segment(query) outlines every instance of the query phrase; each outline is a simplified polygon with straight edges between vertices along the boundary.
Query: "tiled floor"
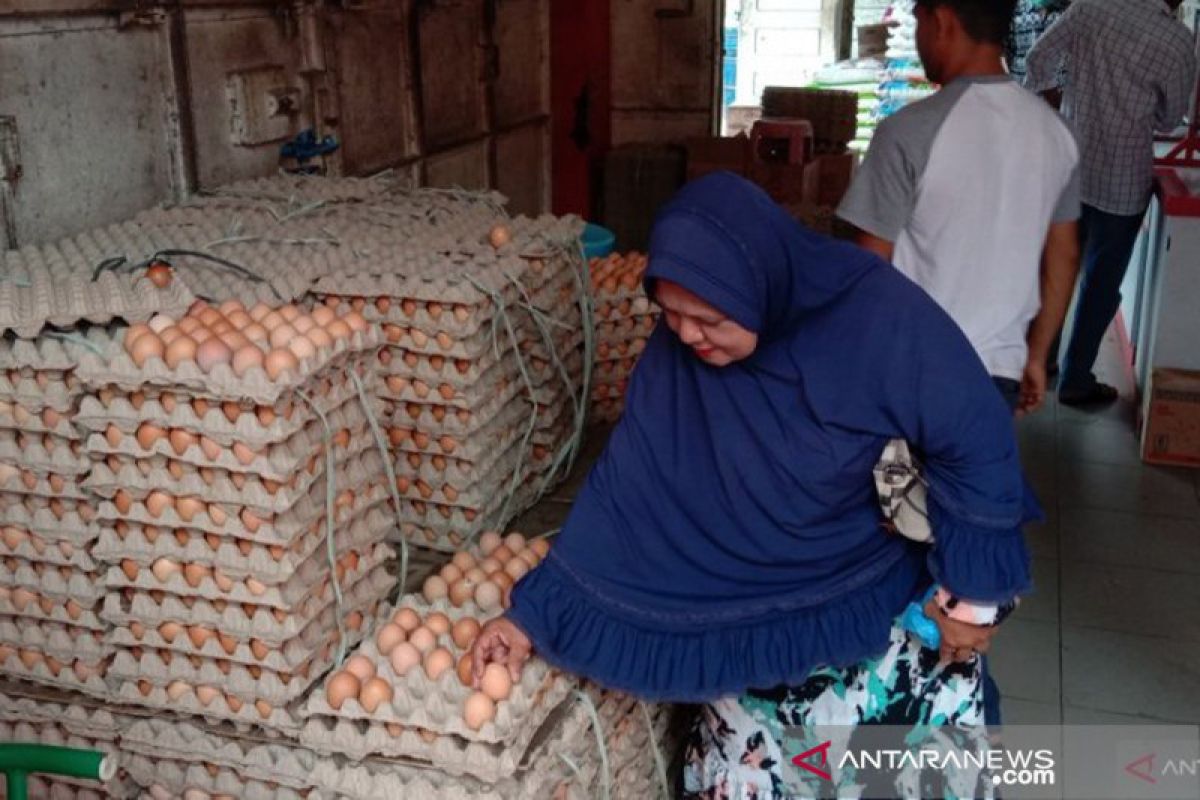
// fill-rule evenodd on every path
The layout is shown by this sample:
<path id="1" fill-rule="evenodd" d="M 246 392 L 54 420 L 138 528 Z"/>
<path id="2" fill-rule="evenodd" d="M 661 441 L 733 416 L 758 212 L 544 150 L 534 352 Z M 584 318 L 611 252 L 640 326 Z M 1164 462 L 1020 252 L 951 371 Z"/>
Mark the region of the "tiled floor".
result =
<path id="1" fill-rule="evenodd" d="M 1086 413 L 1053 404 L 1018 425 L 1026 470 L 1047 512 L 1047 522 L 1029 532 L 1038 593 L 1022 606 L 997 637 L 992 666 L 1004 697 L 1005 721 L 1013 724 L 1157 721 L 1200 722 L 1200 472 L 1144 466 L 1138 457 L 1132 401 L 1125 400 L 1099 413 Z M 1126 399 L 1132 392 L 1115 364 L 1115 346 L 1108 341 L 1101 377 L 1121 387 Z"/>
<path id="2" fill-rule="evenodd" d="M 1200 472 L 1145 466 L 1138 457 L 1132 402 L 1126 400 L 1097 413 L 1085 413 L 1052 403 L 1019 424 L 1020 443 L 1028 475 L 1045 508 L 1047 521 L 1029 531 L 1036 591 L 1003 627 L 994 645 L 992 667 L 1004 697 L 1004 717 L 1009 724 L 1082 723 L 1158 721 L 1200 722 Z M 570 509 L 570 502 L 607 437 L 602 429 L 590 432 L 573 479 L 515 523 L 516 528 L 534 534 L 560 527 Z M 1103 357 L 1102 378 L 1120 385 L 1127 399 L 1132 392 L 1115 363 L 1116 347 L 1110 339 Z"/>

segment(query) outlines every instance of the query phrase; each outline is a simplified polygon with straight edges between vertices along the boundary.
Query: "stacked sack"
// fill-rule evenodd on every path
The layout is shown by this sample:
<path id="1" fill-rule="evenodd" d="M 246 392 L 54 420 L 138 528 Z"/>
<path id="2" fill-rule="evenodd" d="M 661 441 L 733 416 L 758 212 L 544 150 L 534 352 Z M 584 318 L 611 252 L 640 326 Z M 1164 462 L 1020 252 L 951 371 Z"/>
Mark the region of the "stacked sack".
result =
<path id="1" fill-rule="evenodd" d="M 390 242 L 382 233 L 371 243 L 374 250 L 391 249 L 375 266 L 316 281 L 316 292 L 333 309 L 354 308 L 381 325 L 387 345 L 380 355 L 383 394 L 400 493 L 413 502 L 405 504 L 401 531 L 410 542 L 451 551 L 487 528 L 501 526 L 532 503 L 569 470 L 583 420 L 586 372 L 584 317 L 587 312 L 580 271 L 577 223 L 546 218 L 506 220 L 473 237 L 463 235 L 443 254 L 411 237 L 405 242 Z"/>
<path id="2" fill-rule="evenodd" d="M 591 403 L 591 419 L 601 422 L 615 422 L 623 411 L 625 394 L 629 378 L 657 321 L 659 309 L 644 292 L 643 276 L 647 265 L 647 257 L 642 253 L 632 252 L 625 255 L 614 253 L 602 259 L 593 259 L 590 268 L 596 328 L 595 341 L 595 364 L 592 377 Z"/>
<path id="3" fill-rule="evenodd" d="M 91 470 L 84 487 L 96 497 L 100 537 L 93 554 L 108 565 L 102 618 L 110 624 L 114 657 L 108 673 L 110 687 L 121 702 L 285 729 L 297 727 L 290 706 L 359 637 L 364 623 L 393 585 L 384 563 L 393 553 L 382 543 L 394 521 L 372 369 L 379 333 L 359 315 L 259 303 L 248 309 L 235 300 L 213 307 L 200 300 L 178 319 L 162 314 L 130 328 L 91 330 L 77 373 L 88 389 L 75 420 L 86 431 Z"/>

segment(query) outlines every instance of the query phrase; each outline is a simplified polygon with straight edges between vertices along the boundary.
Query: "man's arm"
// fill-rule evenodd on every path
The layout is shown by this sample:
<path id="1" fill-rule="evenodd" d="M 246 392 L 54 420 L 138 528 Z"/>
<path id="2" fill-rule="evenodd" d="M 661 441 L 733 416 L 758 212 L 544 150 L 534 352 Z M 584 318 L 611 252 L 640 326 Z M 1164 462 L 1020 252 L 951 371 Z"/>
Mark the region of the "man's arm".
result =
<path id="1" fill-rule="evenodd" d="M 1026 57 L 1026 74 L 1024 85 L 1031 90 L 1043 95 L 1050 90 L 1061 89 L 1062 66 L 1079 25 L 1081 10 L 1079 3 L 1075 3 L 1036 41 Z"/>
<path id="2" fill-rule="evenodd" d="M 1158 96 L 1158 105 L 1156 109 L 1156 130 L 1160 132 L 1170 132 L 1181 123 L 1188 111 L 1195 87 L 1197 65 L 1195 53 L 1189 47 L 1182 61 L 1178 64 L 1160 90 Z"/>
<path id="3" fill-rule="evenodd" d="M 1046 385 L 1046 365 L 1050 349 L 1064 321 L 1074 289 L 1080 262 L 1080 250 L 1077 221 L 1054 222 L 1048 232 L 1042 258 L 1040 277 L 1041 308 L 1030 327 L 1027 337 L 1029 355 L 1022 386 L 1019 414 L 1026 414 L 1036 410 L 1044 400 Z"/>

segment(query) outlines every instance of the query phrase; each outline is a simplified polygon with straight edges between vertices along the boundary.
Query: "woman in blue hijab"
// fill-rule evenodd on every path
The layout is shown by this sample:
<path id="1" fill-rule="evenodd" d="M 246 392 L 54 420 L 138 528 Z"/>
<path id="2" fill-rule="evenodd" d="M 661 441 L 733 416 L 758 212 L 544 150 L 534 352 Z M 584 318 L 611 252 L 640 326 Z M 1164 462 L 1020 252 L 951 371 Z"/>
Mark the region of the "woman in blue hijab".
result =
<path id="1" fill-rule="evenodd" d="M 689 184 L 663 210 L 652 234 L 645 288 L 665 309 L 630 382 L 625 411 L 546 561 L 514 587 L 509 614 L 486 627 L 475 647 L 475 674 L 493 660 L 517 670 L 533 648 L 550 663 L 644 698 L 705 703 L 688 747 L 685 789 L 695 796 L 784 798 L 784 727 L 793 724 L 982 724 L 979 658 L 998 619 L 1030 585 L 1029 558 L 1020 528 L 1035 508 L 1020 469 L 1011 415 L 964 336 L 935 302 L 894 268 L 863 250 L 804 230 L 755 186 L 731 174 L 715 174 Z M 885 529 L 872 473 L 887 442 L 895 437 L 909 441 L 924 469 L 934 544 L 916 543 Z M 940 589 L 924 608 L 941 632 L 941 649 L 926 649 L 899 626 L 896 617 L 933 587 Z"/>

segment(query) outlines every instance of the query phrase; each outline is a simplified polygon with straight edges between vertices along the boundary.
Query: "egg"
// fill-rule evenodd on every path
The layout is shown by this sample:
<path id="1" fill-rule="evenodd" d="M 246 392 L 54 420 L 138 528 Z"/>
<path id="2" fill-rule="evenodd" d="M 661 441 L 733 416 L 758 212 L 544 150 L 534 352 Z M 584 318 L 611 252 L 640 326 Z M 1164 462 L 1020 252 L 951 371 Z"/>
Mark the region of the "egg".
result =
<path id="1" fill-rule="evenodd" d="M 511 233 L 506 226 L 498 224 L 489 231 L 488 240 L 492 247 L 496 249 L 500 249 L 511 241 Z"/>
<path id="2" fill-rule="evenodd" d="M 485 577 L 502 568 L 502 565 L 500 561 L 492 557 L 488 557 L 479 562 L 479 568 L 485 575 Z"/>
<path id="3" fill-rule="evenodd" d="M 419 652 L 423 654 L 427 653 L 435 647 L 437 642 L 437 635 L 427 627 L 421 626 L 411 632 L 408 637 L 408 643 L 415 647 Z"/>
<path id="4" fill-rule="evenodd" d="M 233 456 L 244 466 L 252 463 L 258 458 L 258 453 L 242 442 L 236 442 L 232 447 Z"/>
<path id="5" fill-rule="evenodd" d="M 177 499 L 175 504 L 176 512 L 180 519 L 185 522 L 190 522 L 200 513 L 206 510 L 206 503 L 195 497 L 181 497 Z"/>
<path id="6" fill-rule="evenodd" d="M 268 719 L 273 712 L 273 705 L 262 699 L 255 701 L 254 706 L 261 719 Z"/>
<path id="7" fill-rule="evenodd" d="M 142 368 L 150 358 L 162 358 L 165 353 L 165 345 L 156 333 L 148 332 L 133 341 L 129 349 L 132 360 L 138 368 Z"/>
<path id="8" fill-rule="evenodd" d="M 219 459 L 223 449 L 217 442 L 205 436 L 201 435 L 199 438 L 199 445 L 204 456 L 211 461 L 216 461 Z"/>
<path id="9" fill-rule="evenodd" d="M 334 340 L 349 339 L 353 332 L 347 323 L 340 319 L 336 319 L 325 326 L 325 330 Z"/>
<path id="10" fill-rule="evenodd" d="M 448 670 L 452 669 L 455 665 L 453 656 L 449 650 L 440 647 L 429 652 L 424 661 L 424 669 L 426 676 L 432 680 L 436 681 Z"/>
<path id="11" fill-rule="evenodd" d="M 211 570 L 208 566 L 197 563 L 190 563 L 184 567 L 183 572 L 186 582 L 193 588 L 199 587 L 203 580 L 211 574 Z"/>
<path id="12" fill-rule="evenodd" d="M 201 685 L 195 688 L 195 692 L 197 699 L 201 706 L 208 707 L 216 698 L 220 692 L 212 686 Z"/>
<path id="13" fill-rule="evenodd" d="M 139 338 L 148 333 L 153 333 L 152 329 L 147 324 L 139 323 L 129 327 L 126 331 L 123 340 L 123 345 L 127 350 L 131 350 L 133 343 Z"/>
<path id="14" fill-rule="evenodd" d="M 526 549 L 519 552 L 514 560 L 520 560 L 525 562 L 528 567 L 532 568 L 538 566 L 540 559 L 535 552 L 529 549 Z"/>
<path id="15" fill-rule="evenodd" d="M 232 350 L 220 339 L 215 337 L 206 340 L 197 346 L 196 357 L 197 364 L 204 373 L 210 373 L 221 365 L 229 363 L 233 355 Z"/>
<path id="16" fill-rule="evenodd" d="M 465 572 L 464 579 L 472 584 L 479 584 L 486 580 L 486 573 L 478 567 L 473 567 Z"/>
<path id="17" fill-rule="evenodd" d="M 496 710 L 494 700 L 482 692 L 476 692 L 467 699 L 464 705 L 463 714 L 464 721 L 469 728 L 477 731 L 494 718 Z"/>
<path id="18" fill-rule="evenodd" d="M 299 318 L 303 313 L 295 306 L 290 304 L 284 306 L 279 309 L 280 314 L 284 320 L 290 323 Z"/>
<path id="19" fill-rule="evenodd" d="M 234 352 L 231 364 L 234 373 L 240 378 L 252 369 L 263 365 L 264 359 L 263 351 L 254 344 L 246 344 Z"/>
<path id="20" fill-rule="evenodd" d="M 428 615 L 425 620 L 425 626 L 431 630 L 436 636 L 442 636 L 450 631 L 451 625 L 449 618 L 443 613 L 439 612 L 435 612 Z"/>
<path id="21" fill-rule="evenodd" d="M 248 313 L 251 319 L 255 321 L 260 321 L 273 310 L 263 302 L 259 302 L 249 309 Z"/>
<path id="22" fill-rule="evenodd" d="M 526 539 L 521 533 L 510 533 L 504 540 L 504 545 L 508 547 L 514 554 L 524 550 L 526 546 Z"/>
<path id="23" fill-rule="evenodd" d="M 335 710 L 340 710 L 347 699 L 358 697 L 361 686 L 360 679 L 350 672 L 344 670 L 336 673 L 330 678 L 326 686 L 326 699 L 331 708 Z"/>
<path id="24" fill-rule="evenodd" d="M 452 563 L 442 567 L 438 574 L 447 584 L 451 584 L 462 577 L 462 572 Z"/>
<path id="25" fill-rule="evenodd" d="M 316 324 L 310 316 L 302 315 L 291 322 L 292 325 L 299 334 L 306 334 L 316 326 Z"/>
<path id="26" fill-rule="evenodd" d="M 406 639 L 406 634 L 404 630 L 394 623 L 388 623 L 380 628 L 376 641 L 379 652 L 385 656 L 390 654 L 391 650 Z"/>
<path id="27" fill-rule="evenodd" d="M 341 318 L 344 323 L 354 332 L 362 333 L 367 331 L 369 326 L 364 317 L 356 311 L 352 311 Z"/>
<path id="28" fill-rule="evenodd" d="M 304 335 L 318 350 L 326 348 L 332 347 L 334 339 L 323 327 L 314 327 Z"/>
<path id="29" fill-rule="evenodd" d="M 214 636 L 212 631 L 202 626 L 194 625 L 187 628 L 187 634 L 190 641 L 197 650 L 201 650 L 208 640 Z"/>
<path id="30" fill-rule="evenodd" d="M 180 572 L 181 568 L 177 561 L 162 557 L 154 561 L 151 567 L 151 570 L 157 580 L 161 583 L 165 583 L 169 581 L 172 576 Z M 131 577 L 130 580 L 135 579 Z"/>
<path id="31" fill-rule="evenodd" d="M 261 348 L 265 348 L 269 343 L 270 333 L 264 326 L 257 322 L 252 322 L 242 330 L 242 334 L 248 341 Z"/>
<path id="32" fill-rule="evenodd" d="M 185 334 L 181 334 L 172 340 L 165 348 L 164 361 L 169 369 L 177 369 L 182 363 L 195 360 L 198 344 L 193 338 Z"/>
<path id="33" fill-rule="evenodd" d="M 490 556 L 502 544 L 503 540 L 500 534 L 495 531 L 486 531 L 479 536 L 479 544 L 481 552 L 486 556 Z"/>
<path id="34" fill-rule="evenodd" d="M 214 569 L 212 577 L 219 590 L 226 593 L 233 591 L 234 585 L 233 581 L 226 575 L 218 569 Z"/>
<path id="35" fill-rule="evenodd" d="M 422 660 L 421 652 L 409 642 L 401 642 L 394 647 L 389 655 L 389 662 L 396 675 L 402 677 Z"/>
<path id="36" fill-rule="evenodd" d="M 313 310 L 311 317 L 318 326 L 325 326 L 336 318 L 335 312 L 327 306 L 319 306 Z"/>
<path id="37" fill-rule="evenodd" d="M 391 702 L 393 697 L 393 688 L 388 681 L 380 677 L 372 677 L 363 684 L 358 696 L 360 704 L 367 713 L 374 713 L 382 704 Z"/>
<path id="38" fill-rule="evenodd" d="M 288 349 L 275 348 L 265 357 L 264 364 L 268 378 L 273 381 L 278 380 L 285 371 L 295 373 L 299 367 L 299 363 L 294 354 Z"/>
<path id="39" fill-rule="evenodd" d="M 156 490 L 149 493 L 144 502 L 146 509 L 150 516 L 156 519 L 160 518 L 167 508 L 173 506 L 173 501 L 171 496 L 161 491 Z"/>
<path id="40" fill-rule="evenodd" d="M 473 596 L 475 602 L 483 611 L 491 611 L 499 609 L 502 595 L 501 589 L 494 583 L 490 581 L 485 581 L 476 586 Z"/>
<path id="41" fill-rule="evenodd" d="M 169 644 L 174 642 L 177 637 L 182 630 L 182 626 L 178 623 L 174 622 L 164 622 L 158 626 L 157 630 L 162 639 Z"/>
<path id="42" fill-rule="evenodd" d="M 504 572 L 511 577 L 514 581 L 519 580 L 528 572 L 530 568 L 528 563 L 524 560 L 520 558 L 514 558 L 504 565 Z"/>
<path id="43" fill-rule="evenodd" d="M 529 544 L 529 549 L 533 551 L 540 559 L 544 559 L 547 555 L 550 549 L 550 542 L 544 538 L 537 538 Z"/>
<path id="44" fill-rule="evenodd" d="M 427 578 L 423 586 L 423 594 L 426 600 L 431 603 L 436 602 L 438 599 L 446 597 L 448 592 L 448 586 L 446 580 L 439 576 L 434 575 Z"/>
<path id="45" fill-rule="evenodd" d="M 491 554 L 489 557 L 500 563 L 501 567 L 513 558 L 514 554 L 506 545 L 500 544 Z"/>
<path id="46" fill-rule="evenodd" d="M 168 435 L 168 440 L 175 454 L 181 456 L 186 453 L 189 448 L 198 443 L 199 439 L 197 435 L 182 429 L 172 429 Z"/>
<path id="47" fill-rule="evenodd" d="M 355 655 L 348 659 L 342 668 L 356 677 L 360 682 L 364 684 L 376 675 L 376 666 L 368 657 L 361 655 Z"/>
<path id="48" fill-rule="evenodd" d="M 475 589 L 475 584 L 465 579 L 461 579 L 450 587 L 449 594 L 449 598 L 452 605 L 457 608 L 460 608 L 473 597 Z"/>
<path id="49" fill-rule="evenodd" d="M 310 339 L 302 335 L 298 335 L 289 341 L 286 346 L 296 357 L 300 361 L 314 357 L 317 351 L 317 348 Z"/>
<path id="50" fill-rule="evenodd" d="M 485 668 L 480 683 L 480 690 L 494 701 L 499 702 L 505 700 L 510 696 L 512 688 L 512 680 L 508 668 L 498 663 L 490 663 Z"/>
<path id="51" fill-rule="evenodd" d="M 502 592 L 509 590 L 513 587 L 515 583 L 514 579 L 505 572 L 500 571 L 488 575 L 488 580 L 498 586 Z"/>
<path id="52" fill-rule="evenodd" d="M 225 301 L 218 306 L 218 311 L 227 317 L 238 312 L 245 313 L 245 306 L 239 301 L 235 299 L 231 299 Z"/>
<path id="53" fill-rule="evenodd" d="M 177 701 L 184 695 L 191 691 L 192 687 L 187 683 L 179 680 L 176 680 L 169 683 L 166 688 L 167 697 L 172 701 Z"/>

